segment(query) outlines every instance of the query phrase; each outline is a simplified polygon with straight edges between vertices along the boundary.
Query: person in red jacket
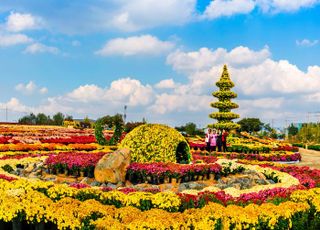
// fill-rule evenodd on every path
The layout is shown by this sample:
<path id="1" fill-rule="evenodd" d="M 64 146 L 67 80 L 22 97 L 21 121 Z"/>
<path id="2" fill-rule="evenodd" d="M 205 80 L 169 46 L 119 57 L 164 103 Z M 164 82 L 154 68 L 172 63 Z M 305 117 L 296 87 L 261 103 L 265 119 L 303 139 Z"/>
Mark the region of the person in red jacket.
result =
<path id="1" fill-rule="evenodd" d="M 228 132 L 224 129 L 223 128 L 222 135 L 222 148 L 223 152 L 226 152 L 227 150 L 227 140 Z"/>

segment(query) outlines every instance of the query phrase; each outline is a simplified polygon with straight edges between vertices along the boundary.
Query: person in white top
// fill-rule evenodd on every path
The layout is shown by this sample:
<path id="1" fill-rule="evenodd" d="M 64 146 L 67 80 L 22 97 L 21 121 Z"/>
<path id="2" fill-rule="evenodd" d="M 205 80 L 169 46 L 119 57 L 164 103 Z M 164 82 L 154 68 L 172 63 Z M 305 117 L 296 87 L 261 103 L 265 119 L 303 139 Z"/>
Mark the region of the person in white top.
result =
<path id="1" fill-rule="evenodd" d="M 212 130 L 209 128 L 206 133 L 205 138 L 206 145 L 207 149 L 207 151 L 210 151 L 210 145 L 211 139 L 210 141 L 211 138 Z"/>

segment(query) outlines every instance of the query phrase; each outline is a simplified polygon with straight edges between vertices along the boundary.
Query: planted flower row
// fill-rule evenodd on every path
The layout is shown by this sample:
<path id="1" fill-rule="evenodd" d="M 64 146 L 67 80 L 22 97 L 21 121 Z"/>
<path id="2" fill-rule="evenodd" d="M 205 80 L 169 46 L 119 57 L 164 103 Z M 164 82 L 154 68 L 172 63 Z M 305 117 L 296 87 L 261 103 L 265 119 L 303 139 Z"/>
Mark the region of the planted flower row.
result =
<path id="1" fill-rule="evenodd" d="M 89 153 L 73 152 L 68 152 L 62 153 L 56 155 L 52 154 L 46 159 L 45 163 L 48 167 L 50 173 L 56 174 L 61 173 L 65 173 L 69 175 L 79 176 L 80 174 L 84 173 L 83 177 L 84 176 L 93 177 L 94 168 L 98 161 L 107 153 L 105 152 L 98 152 L 87 154 Z"/>
<path id="2" fill-rule="evenodd" d="M 294 191 L 299 190 L 304 190 L 307 188 L 301 185 L 296 186 L 292 186 L 288 188 L 283 188 L 281 187 L 263 190 L 256 192 L 246 193 L 242 194 L 238 197 L 235 197 L 229 194 L 225 193 L 225 191 L 211 192 L 206 191 L 198 193 L 197 195 L 181 193 L 178 194 L 181 200 L 182 207 L 179 209 L 184 210 L 191 208 L 201 208 L 206 205 L 210 202 L 218 203 L 224 206 L 233 205 L 246 206 L 253 203 L 258 204 L 269 203 L 278 204 L 289 200 L 290 196 Z"/>
<path id="3" fill-rule="evenodd" d="M 51 143 L 70 144 L 85 144 L 96 143 L 96 139 L 94 135 L 78 136 L 80 135 L 72 135 L 74 136 L 60 137 L 51 137 L 41 138 L 39 139 L 41 143 Z M 106 140 L 110 140 L 113 134 L 112 132 L 108 132 L 110 133 L 105 133 L 104 135 L 106 139 Z M 123 133 L 120 138 L 121 141 L 124 137 L 125 137 L 126 133 Z"/>
<path id="4" fill-rule="evenodd" d="M 221 165 L 214 163 L 204 164 L 200 164 L 184 165 L 172 163 L 131 163 L 127 169 L 127 178 L 133 183 L 141 183 L 146 182 L 154 184 L 167 183 L 174 179 L 178 180 L 178 182 L 185 182 L 198 180 L 203 179 L 216 179 L 222 176 L 229 174 L 234 174 L 240 172 L 244 170 L 244 168 L 240 166 L 232 169 L 230 164 L 223 167 Z"/>
<path id="5" fill-rule="evenodd" d="M 47 138 L 42 138 L 40 139 L 41 143 L 52 143 L 69 144 L 82 144 L 95 143 L 96 141 L 95 137 L 92 135 L 88 135 L 90 136 L 71 136 L 65 137 Z"/>
<path id="6" fill-rule="evenodd" d="M 45 151 L 64 150 L 75 150 L 90 151 L 98 149 L 99 147 L 98 145 L 94 143 L 88 144 L 70 144 L 66 145 L 53 143 L 30 144 L 19 143 L 17 144 L 0 144 L 0 152 L 4 152 L 6 154 L 5 152 L 11 151 L 15 151 L 20 152 L 25 151 L 23 152 L 32 151 Z"/>
<path id="7" fill-rule="evenodd" d="M 267 161 L 271 161 L 275 162 L 279 161 L 283 162 L 300 161 L 301 161 L 301 154 L 297 152 L 296 153 L 290 152 L 283 152 L 285 151 L 277 152 L 273 152 L 269 154 L 249 154 L 239 153 L 231 152 L 233 153 L 227 152 L 214 152 L 213 151 L 212 156 L 205 156 L 205 154 L 210 154 L 206 151 L 200 152 L 194 151 L 192 156 L 200 159 L 200 158 L 205 161 L 207 161 L 212 157 L 214 158 L 213 159 L 217 157 L 223 157 L 229 159 L 243 159 L 248 160 Z M 203 158 L 199 157 L 199 155 L 201 156 L 202 154 Z"/>

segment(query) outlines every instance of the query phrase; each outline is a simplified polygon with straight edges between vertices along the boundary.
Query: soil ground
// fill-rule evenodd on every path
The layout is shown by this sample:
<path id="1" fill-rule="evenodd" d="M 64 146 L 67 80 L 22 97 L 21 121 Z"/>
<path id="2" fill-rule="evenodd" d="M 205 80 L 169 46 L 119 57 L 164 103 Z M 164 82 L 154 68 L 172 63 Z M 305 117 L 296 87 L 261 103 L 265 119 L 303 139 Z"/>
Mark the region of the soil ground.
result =
<path id="1" fill-rule="evenodd" d="M 310 150 L 305 149 L 301 148 L 299 148 L 299 151 L 301 155 L 302 159 L 303 160 L 296 165 L 301 166 L 307 166 L 315 168 L 320 169 L 320 151 Z"/>

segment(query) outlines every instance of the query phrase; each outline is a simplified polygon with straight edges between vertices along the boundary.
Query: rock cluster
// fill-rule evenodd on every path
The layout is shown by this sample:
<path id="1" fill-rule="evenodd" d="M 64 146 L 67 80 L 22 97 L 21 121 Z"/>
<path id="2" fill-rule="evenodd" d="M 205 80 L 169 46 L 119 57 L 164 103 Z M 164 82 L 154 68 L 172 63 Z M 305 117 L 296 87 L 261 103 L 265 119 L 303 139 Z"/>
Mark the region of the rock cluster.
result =
<path id="1" fill-rule="evenodd" d="M 242 173 L 238 175 L 230 175 L 227 177 L 219 179 L 217 184 L 215 186 L 221 189 L 224 189 L 229 187 L 233 187 L 237 189 L 247 189 L 251 188 L 256 185 L 266 185 L 274 182 L 270 180 L 267 180 L 264 174 L 255 171 L 247 170 Z"/>

